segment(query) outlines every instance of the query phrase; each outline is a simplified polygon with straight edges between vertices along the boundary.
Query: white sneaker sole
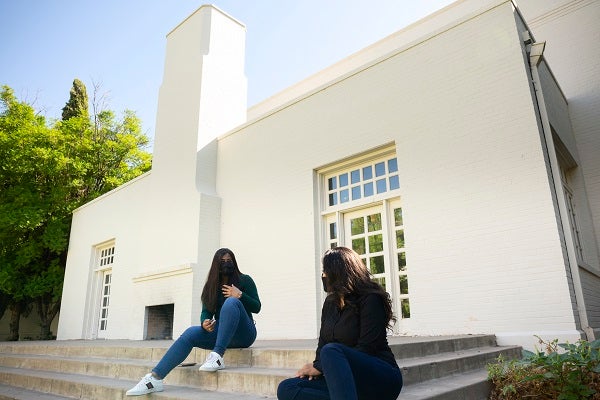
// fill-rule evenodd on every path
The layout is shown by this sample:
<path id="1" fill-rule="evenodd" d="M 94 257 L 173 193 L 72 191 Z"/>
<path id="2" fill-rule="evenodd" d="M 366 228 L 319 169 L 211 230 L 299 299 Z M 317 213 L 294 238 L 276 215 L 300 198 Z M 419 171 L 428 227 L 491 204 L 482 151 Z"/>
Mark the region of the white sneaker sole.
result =
<path id="1" fill-rule="evenodd" d="M 199 371 L 208 372 L 215 372 L 219 370 L 221 370 L 225 368 L 224 366 L 217 367 L 201 366 L 199 369 Z"/>
<path id="2" fill-rule="evenodd" d="M 156 392 L 161 392 L 165 389 L 151 389 L 146 391 L 138 393 L 132 393 L 126 392 L 126 396 L 140 396 Z"/>

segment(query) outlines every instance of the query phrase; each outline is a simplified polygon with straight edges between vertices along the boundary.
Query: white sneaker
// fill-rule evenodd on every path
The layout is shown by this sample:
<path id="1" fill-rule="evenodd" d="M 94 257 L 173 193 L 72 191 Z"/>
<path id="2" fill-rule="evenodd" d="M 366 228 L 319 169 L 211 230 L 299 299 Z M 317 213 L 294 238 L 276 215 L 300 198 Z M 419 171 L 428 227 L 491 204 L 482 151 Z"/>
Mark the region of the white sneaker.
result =
<path id="1" fill-rule="evenodd" d="M 199 370 L 204 371 L 213 372 L 225 368 L 224 361 L 222 357 L 218 353 L 214 352 L 210 352 L 205 362 L 200 366 Z"/>
<path id="2" fill-rule="evenodd" d="M 148 373 L 134 387 L 126 392 L 126 396 L 135 396 L 147 394 L 154 392 L 158 392 L 163 391 L 163 384 L 162 380 L 157 379 L 153 377 L 151 373 Z"/>

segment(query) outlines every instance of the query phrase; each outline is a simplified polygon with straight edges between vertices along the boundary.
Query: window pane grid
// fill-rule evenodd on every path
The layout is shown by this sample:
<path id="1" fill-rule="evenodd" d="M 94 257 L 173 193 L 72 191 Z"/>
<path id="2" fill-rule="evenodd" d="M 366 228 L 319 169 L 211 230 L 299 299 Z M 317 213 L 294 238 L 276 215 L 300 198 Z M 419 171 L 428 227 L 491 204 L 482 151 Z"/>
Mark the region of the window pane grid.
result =
<path id="1" fill-rule="evenodd" d="M 104 276 L 103 283 L 102 298 L 101 305 L 100 322 L 99 320 L 100 326 L 100 330 L 103 331 L 107 329 L 108 317 L 108 310 L 110 302 L 110 293 L 112 273 L 106 272 Z"/>
<path id="2" fill-rule="evenodd" d="M 398 286 L 399 290 L 398 297 L 400 300 L 400 307 L 399 314 L 402 319 L 410 318 L 410 312 L 409 289 L 410 288 L 407 270 L 406 256 L 404 234 L 402 207 L 398 207 L 393 209 L 395 243 L 398 267 Z"/>
<path id="3" fill-rule="evenodd" d="M 357 168 L 355 167 L 339 172 L 334 175 L 326 177 L 326 203 L 328 207 L 349 203 L 378 194 L 386 193 L 386 192 L 399 189 L 400 185 L 397 158 L 387 158 L 373 162 L 368 165 Z"/>
<path id="4" fill-rule="evenodd" d="M 114 250 L 115 250 L 114 246 L 112 246 L 100 250 L 99 259 L 99 267 L 110 265 L 114 263 Z"/>
<path id="5" fill-rule="evenodd" d="M 385 287 L 385 272 L 383 236 L 381 214 L 376 213 L 370 215 L 358 217 L 350 220 L 350 240 L 352 249 L 360 255 L 363 262 L 373 275 L 375 280 Z"/>

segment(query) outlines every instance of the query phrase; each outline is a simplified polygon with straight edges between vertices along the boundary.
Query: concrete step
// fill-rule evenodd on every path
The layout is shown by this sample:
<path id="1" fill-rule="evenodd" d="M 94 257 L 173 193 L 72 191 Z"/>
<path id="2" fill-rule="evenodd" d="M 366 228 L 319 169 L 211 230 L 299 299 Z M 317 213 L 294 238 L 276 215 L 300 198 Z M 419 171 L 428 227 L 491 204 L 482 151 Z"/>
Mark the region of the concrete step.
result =
<path id="1" fill-rule="evenodd" d="M 74 391 L 81 395 L 91 390 L 85 383 L 98 386 L 97 390 L 110 394 L 111 398 L 119 398 L 117 392 L 122 391 L 121 395 L 154 367 L 173 341 L 90 341 L 56 342 L 15 343 L 0 343 L 1 384 L 18 386 L 27 390 L 47 391 L 59 396 L 66 396 L 59 388 L 74 386 L 81 387 Z M 293 376 L 297 369 L 314 358 L 316 340 L 303 341 L 268 341 L 258 342 L 249 349 L 229 349 L 225 356 L 226 369 L 214 373 L 200 372 L 198 368 L 208 354 L 207 350 L 195 349 L 185 361 L 193 366 L 175 368 L 164 381 L 170 396 L 180 396 L 172 392 L 173 387 L 195 392 L 225 393 L 231 391 L 250 394 L 260 398 L 275 397 L 278 383 L 285 378 Z M 520 347 L 495 347 L 495 337 L 488 335 L 464 335 L 466 336 L 415 338 L 390 338 L 390 345 L 403 372 L 405 386 L 400 399 L 421 387 L 441 390 L 455 380 L 465 385 L 442 393 L 440 399 L 451 398 L 453 392 L 462 393 L 475 387 L 487 393 L 485 365 L 501 354 L 508 358 L 520 357 Z M 39 389 L 42 377 L 35 374 L 51 374 L 56 383 L 50 385 L 51 390 Z M 483 371 L 483 378 L 472 383 L 467 379 L 474 371 L 476 376 Z M 126 382 L 121 389 L 103 385 L 107 382 Z M 32 375 L 24 381 L 21 377 Z"/>
<path id="2" fill-rule="evenodd" d="M 461 374 L 449 376 L 403 387 L 398 400 L 488 400 L 491 389 L 489 381 L 487 379 L 487 373 L 484 369 Z"/>
<path id="3" fill-rule="evenodd" d="M 52 394 L 29 390 L 12 386 L 4 385 L 0 385 L 0 400 L 65 400 L 69 400 L 72 398 Z"/>
<path id="4" fill-rule="evenodd" d="M 28 370 L 0 367 L 0 384 L 5 386 L 8 379 L 14 393 L 20 389 L 27 393 L 56 396 L 47 400 L 70 399 L 103 400 L 126 400 L 139 399 L 184 400 L 194 399 L 215 400 L 265 400 L 267 396 L 235 392 L 217 392 L 182 386 L 165 385 L 165 391 L 153 393 L 149 395 L 132 397 L 125 396 L 126 391 L 135 385 L 137 381 L 72 374 L 43 371 Z M 37 397 L 30 397 L 27 399 L 37 399 Z"/>
<path id="5" fill-rule="evenodd" d="M 151 361 L 132 359 L 109 359 L 77 357 L 68 357 L 19 354 L 0 354 L 0 365 L 14 368 L 31 369 L 136 380 L 150 371 L 156 363 Z M 518 357 L 520 353 L 519 347 L 483 347 L 477 348 L 398 360 L 403 374 L 405 385 L 415 384 L 423 381 L 483 368 L 501 354 L 508 358 Z M 310 360 L 297 360 L 293 368 L 270 368 L 229 365 L 226 357 L 226 369 L 219 372 L 217 381 L 215 374 L 196 371 L 200 363 L 187 367 L 178 367 L 168 375 L 167 380 L 171 383 L 198 387 L 213 390 L 222 390 L 233 387 L 245 392 L 244 386 L 251 378 L 257 386 L 269 388 L 273 377 L 278 379 L 292 375 L 300 365 Z M 270 359 L 269 365 L 278 365 L 272 361 L 276 356 L 267 356 L 268 351 L 263 351 L 262 356 Z M 227 380 L 229 374 L 235 385 L 231 387 Z M 272 395 L 272 391 L 264 390 L 260 394 Z M 258 371 L 269 371 L 270 377 Z M 284 366 L 291 363 L 281 361 Z"/>
<path id="6" fill-rule="evenodd" d="M 168 349 L 173 342 L 169 340 L 143 341 L 121 340 L 97 340 L 93 341 L 83 340 L 68 341 L 0 342 L 0 353 L 53 355 L 110 359 L 140 359 L 158 361 Z M 294 363 L 308 359 L 313 359 L 317 344 L 317 340 L 300 340 L 262 341 L 258 340 L 250 349 L 228 349 L 227 354 L 230 365 L 258 365 L 266 367 L 280 366 L 282 362 Z M 388 337 L 388 342 L 397 359 L 418 357 L 479 347 L 496 346 L 495 337 L 491 335 L 458 335 L 449 337 L 442 336 L 420 337 Z M 203 362 L 209 351 L 201 349 L 194 349 L 186 361 L 195 362 Z"/>
<path id="7" fill-rule="evenodd" d="M 518 358 L 521 353 L 520 347 L 514 346 L 509 346 L 505 347 L 483 347 L 431 355 L 406 359 L 397 360 L 402 371 L 404 384 L 409 385 L 416 384 L 430 380 L 477 370 L 485 370 L 486 365 L 492 362 L 501 354 L 507 359 Z"/>

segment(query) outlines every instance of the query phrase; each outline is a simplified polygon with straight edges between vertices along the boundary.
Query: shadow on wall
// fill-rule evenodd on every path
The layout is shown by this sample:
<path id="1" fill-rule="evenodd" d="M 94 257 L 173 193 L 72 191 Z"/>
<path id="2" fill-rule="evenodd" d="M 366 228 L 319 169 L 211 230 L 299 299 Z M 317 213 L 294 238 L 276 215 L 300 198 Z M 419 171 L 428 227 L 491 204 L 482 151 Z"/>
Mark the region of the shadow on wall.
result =
<path id="1" fill-rule="evenodd" d="M 19 340 L 40 340 L 40 319 L 34 309 L 27 318 L 21 317 L 19 329 Z M 7 341 L 10 332 L 9 327 L 11 314 L 7 309 L 0 321 L 0 341 Z M 59 317 L 59 313 L 52 322 L 51 329 L 54 338 L 56 335 Z"/>

